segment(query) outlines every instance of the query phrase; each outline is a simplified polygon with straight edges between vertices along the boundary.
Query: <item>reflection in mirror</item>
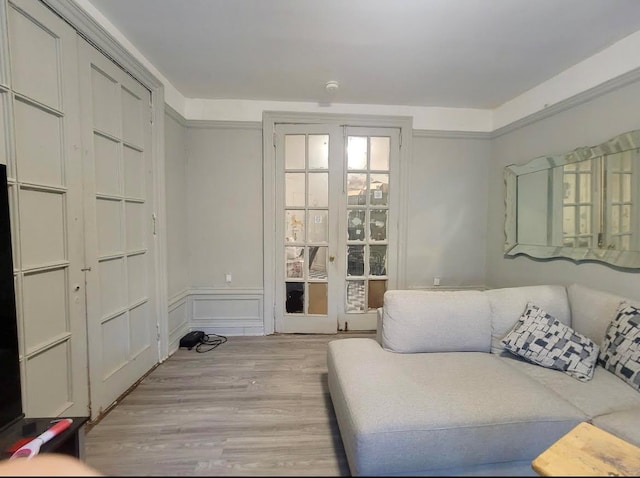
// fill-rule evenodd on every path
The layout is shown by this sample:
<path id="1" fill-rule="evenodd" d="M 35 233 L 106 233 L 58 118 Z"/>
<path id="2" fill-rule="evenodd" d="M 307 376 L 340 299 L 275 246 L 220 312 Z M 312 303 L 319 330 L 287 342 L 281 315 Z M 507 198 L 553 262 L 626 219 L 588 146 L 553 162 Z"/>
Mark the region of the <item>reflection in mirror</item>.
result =
<path id="1" fill-rule="evenodd" d="M 640 268 L 640 181 L 638 173 L 640 166 L 640 129 L 622 134 L 598 146 L 579 148 L 564 155 L 539 157 L 521 165 L 510 165 L 505 168 L 505 255 L 512 256 L 523 254 L 537 258 L 567 258 L 577 261 L 599 261 L 625 268 Z"/>

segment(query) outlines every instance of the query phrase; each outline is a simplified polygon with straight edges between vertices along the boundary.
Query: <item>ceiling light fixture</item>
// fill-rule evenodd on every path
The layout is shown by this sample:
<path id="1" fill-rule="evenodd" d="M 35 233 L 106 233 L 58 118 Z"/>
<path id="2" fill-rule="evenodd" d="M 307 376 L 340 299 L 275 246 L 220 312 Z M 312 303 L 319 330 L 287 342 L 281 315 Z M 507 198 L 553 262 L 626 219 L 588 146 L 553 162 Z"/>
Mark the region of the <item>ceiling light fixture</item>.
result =
<path id="1" fill-rule="evenodd" d="M 332 80 L 330 81 L 328 81 L 325 86 L 326 91 L 330 93 L 334 92 L 339 89 L 339 85 L 338 81 Z"/>

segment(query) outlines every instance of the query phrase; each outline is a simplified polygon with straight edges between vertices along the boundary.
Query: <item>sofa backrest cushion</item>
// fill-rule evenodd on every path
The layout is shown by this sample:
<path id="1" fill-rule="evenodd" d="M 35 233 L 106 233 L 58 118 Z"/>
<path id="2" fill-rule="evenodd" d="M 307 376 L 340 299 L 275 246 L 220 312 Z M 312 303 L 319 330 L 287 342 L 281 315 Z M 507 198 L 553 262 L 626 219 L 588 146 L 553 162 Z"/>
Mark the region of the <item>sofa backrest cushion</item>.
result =
<path id="1" fill-rule="evenodd" d="M 486 296 L 480 291 L 471 290 L 465 291 L 390 290 L 385 293 L 383 301 L 382 334 L 382 345 L 384 349 L 401 353 L 467 351 L 489 352 L 491 340 L 490 306 Z"/>
<path id="2" fill-rule="evenodd" d="M 567 289 L 572 318 L 572 328 L 588 337 L 599 345 L 603 343 L 606 331 L 608 326 L 617 314 L 619 305 L 624 301 L 632 305 L 640 306 L 640 300 L 635 300 L 603 291 L 592 289 L 583 285 L 577 284 L 571 284 Z"/>
<path id="3" fill-rule="evenodd" d="M 490 289 L 483 292 L 489 300 L 491 311 L 491 353 L 501 353 L 504 349 L 501 341 L 513 327 L 525 310 L 528 302 L 532 303 L 544 309 L 549 314 L 565 325 L 571 326 L 571 318 L 566 289 L 563 285 L 541 285 L 537 286 L 525 286 L 509 288 Z"/>

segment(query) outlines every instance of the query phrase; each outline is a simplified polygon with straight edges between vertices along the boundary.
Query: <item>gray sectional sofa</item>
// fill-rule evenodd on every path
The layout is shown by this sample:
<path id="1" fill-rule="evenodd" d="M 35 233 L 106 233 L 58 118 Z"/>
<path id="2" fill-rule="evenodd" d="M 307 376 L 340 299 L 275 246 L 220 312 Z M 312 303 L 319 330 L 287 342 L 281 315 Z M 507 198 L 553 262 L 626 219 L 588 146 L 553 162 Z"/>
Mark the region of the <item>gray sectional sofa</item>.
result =
<path id="1" fill-rule="evenodd" d="M 597 364 L 589 380 L 579 380 L 563 371 L 534 364 L 505 350 L 502 340 L 516 324 L 528 303 L 534 303 L 561 322 L 601 347 L 609 324 L 616 316 L 622 301 L 638 306 L 639 301 L 573 284 L 569 286 L 547 285 L 472 291 L 427 291 L 405 290 L 388 291 L 378 315 L 377 338 L 345 338 L 329 342 L 327 359 L 329 390 L 352 475 L 535 475 L 530 463 L 534 458 L 580 422 L 586 421 L 640 446 L 640 391 L 616 374 Z"/>

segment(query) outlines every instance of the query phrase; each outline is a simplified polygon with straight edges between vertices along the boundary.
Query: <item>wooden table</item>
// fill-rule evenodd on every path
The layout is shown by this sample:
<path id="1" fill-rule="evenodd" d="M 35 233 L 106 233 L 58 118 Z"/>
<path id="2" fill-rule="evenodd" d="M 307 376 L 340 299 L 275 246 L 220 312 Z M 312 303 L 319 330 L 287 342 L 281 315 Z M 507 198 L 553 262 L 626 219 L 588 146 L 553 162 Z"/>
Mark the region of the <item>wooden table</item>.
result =
<path id="1" fill-rule="evenodd" d="M 546 476 L 640 476 L 640 448 L 586 422 L 582 422 L 552 445 L 532 461 L 532 467 L 539 475 Z"/>

